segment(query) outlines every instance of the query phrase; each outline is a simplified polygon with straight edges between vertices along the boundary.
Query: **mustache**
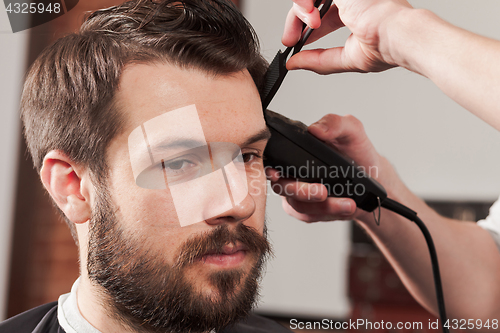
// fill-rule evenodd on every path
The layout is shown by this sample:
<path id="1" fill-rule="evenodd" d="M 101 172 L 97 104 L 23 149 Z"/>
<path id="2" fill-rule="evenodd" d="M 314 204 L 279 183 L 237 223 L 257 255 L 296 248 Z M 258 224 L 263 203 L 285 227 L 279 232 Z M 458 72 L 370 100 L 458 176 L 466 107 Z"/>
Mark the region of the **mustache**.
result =
<path id="1" fill-rule="evenodd" d="M 264 235 L 260 235 L 254 228 L 238 223 L 234 231 L 230 230 L 227 224 L 223 224 L 218 226 L 212 231 L 200 235 L 194 236 L 187 240 L 181 247 L 175 263 L 173 267 L 179 269 L 187 266 L 193 263 L 207 254 L 220 253 L 225 245 L 233 243 L 233 244 L 240 243 L 245 246 L 247 252 L 253 254 L 258 258 L 266 258 L 273 255 L 272 248 L 267 238 L 267 229 L 264 230 Z"/>

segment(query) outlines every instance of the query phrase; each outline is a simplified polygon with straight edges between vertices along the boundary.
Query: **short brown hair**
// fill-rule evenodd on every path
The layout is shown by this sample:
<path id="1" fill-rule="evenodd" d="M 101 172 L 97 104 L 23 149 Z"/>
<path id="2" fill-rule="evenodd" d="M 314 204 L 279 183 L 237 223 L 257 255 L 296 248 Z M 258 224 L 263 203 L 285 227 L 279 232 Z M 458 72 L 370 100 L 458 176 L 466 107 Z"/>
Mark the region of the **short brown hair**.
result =
<path id="1" fill-rule="evenodd" d="M 133 62 L 167 62 L 184 68 L 196 68 L 215 75 L 223 75 L 247 69 L 260 89 L 267 64 L 260 54 L 257 37 L 252 27 L 233 4 L 224 0 L 166 0 L 162 1 L 138 0 L 94 12 L 86 19 L 79 32 L 60 39 L 43 51 L 29 70 L 24 87 L 21 104 L 21 113 L 27 145 L 36 169 L 40 171 L 45 155 L 55 149 L 63 151 L 75 162 L 87 167 L 95 180 L 100 181 L 106 178 L 108 168 L 105 159 L 106 148 L 113 137 L 120 132 L 122 121 L 120 114 L 114 104 L 114 97 L 124 65 Z"/>

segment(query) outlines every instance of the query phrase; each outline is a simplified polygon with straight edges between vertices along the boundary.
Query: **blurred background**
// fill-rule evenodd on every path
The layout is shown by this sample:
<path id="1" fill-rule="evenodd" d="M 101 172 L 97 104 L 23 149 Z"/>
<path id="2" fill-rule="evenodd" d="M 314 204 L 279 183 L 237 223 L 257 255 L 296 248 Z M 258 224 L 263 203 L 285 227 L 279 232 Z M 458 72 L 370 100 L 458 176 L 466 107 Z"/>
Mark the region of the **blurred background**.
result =
<path id="1" fill-rule="evenodd" d="M 376 148 L 391 161 L 406 184 L 442 214 L 459 219 L 473 221 L 486 217 L 491 204 L 500 194 L 500 173 L 496 170 L 500 160 L 500 134 L 449 99 L 427 79 L 399 68 L 377 74 L 360 74 L 354 73 L 326 76 L 305 72 L 291 72 L 269 108 L 310 125 L 327 113 L 351 114 L 360 119 Z M 0 100 L 2 104 L 0 115 L 0 285 L 0 319 L 4 319 L 38 305 L 56 300 L 60 294 L 68 292 L 78 273 L 77 250 L 67 227 L 55 211 L 34 170 L 21 135 L 18 104 L 25 71 L 42 49 L 58 38 L 78 29 L 85 12 L 121 3 L 115 0 L 80 0 L 75 8 L 59 18 L 29 30 L 12 33 L 4 7 L 0 4 Z M 350 221 L 307 225 L 287 216 L 281 209 L 281 199 L 275 195 L 268 195 L 268 225 L 276 256 L 268 265 L 262 286 L 262 298 L 257 312 L 283 321 L 287 327 L 291 317 L 305 320 L 330 319 L 336 321 L 360 318 L 376 321 L 424 321 L 433 317 L 418 305 L 406 291 L 392 269 L 364 233 Z M 448 1 L 422 0 L 410 2 L 416 7 L 430 9 L 453 24 L 489 37 L 500 39 L 500 1 L 483 0 L 478 3 L 462 0 Z M 260 36 L 264 56 L 270 61 L 282 46 L 280 41 L 286 15 L 291 5 L 290 0 L 241 0 L 235 1 Z M 312 45 L 316 47 L 341 46 L 350 33 L 345 28 Z"/>

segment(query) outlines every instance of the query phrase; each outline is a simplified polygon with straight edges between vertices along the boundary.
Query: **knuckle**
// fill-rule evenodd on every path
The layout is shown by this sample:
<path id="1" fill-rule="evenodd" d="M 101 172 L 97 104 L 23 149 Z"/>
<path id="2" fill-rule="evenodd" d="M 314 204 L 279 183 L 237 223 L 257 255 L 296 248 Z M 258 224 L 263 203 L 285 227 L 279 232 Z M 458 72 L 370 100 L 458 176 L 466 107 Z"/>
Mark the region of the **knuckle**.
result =
<path id="1" fill-rule="evenodd" d="M 359 119 L 354 116 L 349 114 L 344 116 L 344 119 L 358 130 L 364 130 L 364 127 L 362 123 Z"/>
<path id="2" fill-rule="evenodd" d="M 322 117 L 322 118 L 320 121 L 325 123 L 330 126 L 335 124 L 339 122 L 340 118 L 340 116 L 335 114 L 330 113 L 326 115 Z"/>

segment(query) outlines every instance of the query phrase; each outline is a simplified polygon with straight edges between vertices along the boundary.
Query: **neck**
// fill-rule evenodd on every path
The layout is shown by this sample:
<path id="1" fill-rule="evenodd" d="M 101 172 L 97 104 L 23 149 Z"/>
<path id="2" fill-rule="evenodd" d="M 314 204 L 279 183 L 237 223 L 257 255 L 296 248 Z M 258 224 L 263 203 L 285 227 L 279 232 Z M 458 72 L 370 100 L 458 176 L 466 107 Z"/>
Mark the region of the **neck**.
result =
<path id="1" fill-rule="evenodd" d="M 105 293 L 98 287 L 89 280 L 86 273 L 81 276 L 79 285 L 77 291 L 77 302 L 78 308 L 82 316 L 94 327 L 101 332 L 112 333 L 137 333 L 137 331 L 131 329 L 111 316 L 109 309 L 105 306 L 106 302 L 104 297 Z"/>

